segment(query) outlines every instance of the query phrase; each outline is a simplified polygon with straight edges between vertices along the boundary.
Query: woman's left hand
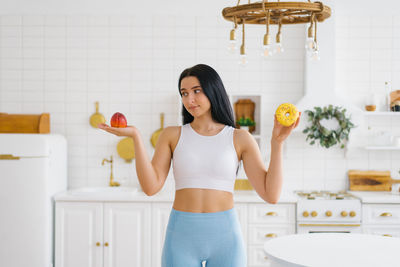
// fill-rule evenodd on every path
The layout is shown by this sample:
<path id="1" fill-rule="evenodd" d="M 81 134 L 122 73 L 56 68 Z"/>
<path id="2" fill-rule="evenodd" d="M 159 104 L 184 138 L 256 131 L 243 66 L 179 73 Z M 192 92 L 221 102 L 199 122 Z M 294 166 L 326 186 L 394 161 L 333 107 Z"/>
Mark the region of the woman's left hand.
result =
<path id="1" fill-rule="evenodd" d="M 296 122 L 294 123 L 290 126 L 284 126 L 279 123 L 276 117 L 276 114 L 274 117 L 274 126 L 272 134 L 272 141 L 274 141 L 278 143 L 283 143 L 284 140 L 290 135 L 291 131 L 297 127 L 300 121 L 301 113 L 302 112 L 299 112 L 299 116 Z"/>

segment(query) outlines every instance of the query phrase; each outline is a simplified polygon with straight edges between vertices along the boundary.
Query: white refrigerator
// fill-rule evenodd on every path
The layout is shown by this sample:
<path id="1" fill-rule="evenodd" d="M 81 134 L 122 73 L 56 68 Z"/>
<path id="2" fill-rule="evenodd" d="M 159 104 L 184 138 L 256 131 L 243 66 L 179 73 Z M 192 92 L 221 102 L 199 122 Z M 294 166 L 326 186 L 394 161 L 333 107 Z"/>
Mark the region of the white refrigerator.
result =
<path id="1" fill-rule="evenodd" d="M 65 137 L 55 134 L 0 134 L 0 267 L 53 267 L 54 257 L 54 206 L 53 197 L 56 193 L 66 190 L 67 186 L 67 143 Z"/>

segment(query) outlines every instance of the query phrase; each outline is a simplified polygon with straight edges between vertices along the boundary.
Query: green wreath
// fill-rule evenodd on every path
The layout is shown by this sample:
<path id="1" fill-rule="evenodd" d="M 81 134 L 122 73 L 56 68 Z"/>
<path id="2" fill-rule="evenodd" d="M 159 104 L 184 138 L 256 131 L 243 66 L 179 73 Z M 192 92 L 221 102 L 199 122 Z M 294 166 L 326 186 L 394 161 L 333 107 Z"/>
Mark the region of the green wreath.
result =
<path id="1" fill-rule="evenodd" d="M 310 121 L 311 125 L 303 130 L 303 133 L 307 135 L 306 141 L 311 140 L 310 145 L 314 145 L 318 139 L 320 144 L 323 147 L 328 148 L 337 144 L 341 144 L 341 148 L 344 148 L 344 140 L 348 140 L 351 129 L 355 127 L 354 125 L 346 115 L 346 109 L 342 109 L 341 107 L 334 107 L 331 105 L 322 108 L 320 107 L 314 107 L 314 111 L 307 110 L 305 111 L 308 116 L 308 121 Z M 335 130 L 330 130 L 324 127 L 320 123 L 320 119 L 332 119 L 336 118 L 339 124 L 339 129 Z"/>

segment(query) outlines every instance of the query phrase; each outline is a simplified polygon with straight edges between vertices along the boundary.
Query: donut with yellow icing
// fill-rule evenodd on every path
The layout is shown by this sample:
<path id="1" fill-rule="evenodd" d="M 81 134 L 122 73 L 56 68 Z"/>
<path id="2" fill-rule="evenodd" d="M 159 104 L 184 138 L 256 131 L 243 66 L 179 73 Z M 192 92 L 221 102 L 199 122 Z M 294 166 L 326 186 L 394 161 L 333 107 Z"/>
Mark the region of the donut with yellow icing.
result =
<path id="1" fill-rule="evenodd" d="M 282 103 L 277 109 L 275 113 L 277 119 L 279 123 L 286 127 L 290 126 L 295 122 L 296 122 L 299 116 L 299 113 L 297 109 L 293 104 L 289 103 Z"/>

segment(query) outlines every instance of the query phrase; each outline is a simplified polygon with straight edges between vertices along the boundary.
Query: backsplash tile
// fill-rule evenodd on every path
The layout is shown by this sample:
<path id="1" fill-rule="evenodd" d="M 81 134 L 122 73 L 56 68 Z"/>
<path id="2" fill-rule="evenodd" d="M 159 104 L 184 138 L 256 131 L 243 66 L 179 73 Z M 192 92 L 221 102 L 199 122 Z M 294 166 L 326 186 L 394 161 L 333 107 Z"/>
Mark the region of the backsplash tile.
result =
<path id="1" fill-rule="evenodd" d="M 116 146 L 120 138 L 92 128 L 89 124 L 89 118 L 95 111 L 94 103 L 99 100 L 100 110 L 108 122 L 115 111 L 123 112 L 128 117 L 128 123 L 136 125 L 140 129 L 149 157 L 155 152 L 150 143 L 150 135 L 160 127 L 159 113 L 165 112 L 165 126 L 180 124 L 178 86 L 178 76 L 183 69 L 199 63 L 205 63 L 215 67 L 221 76 L 229 94 L 263 94 L 263 159 L 269 160 L 269 144 L 273 123 L 273 113 L 280 102 L 296 102 L 303 96 L 304 44 L 304 26 L 285 26 L 283 33 L 284 54 L 265 61 L 260 57 L 262 30 L 256 27 L 248 27 L 246 42 L 249 64 L 244 68 L 238 65 L 238 56 L 229 54 L 227 50 L 227 38 L 231 25 L 219 17 L 209 16 L 172 16 L 158 15 L 153 17 L 101 15 L 13 15 L 0 17 L 0 112 L 17 113 L 51 113 L 51 132 L 65 135 L 68 141 L 68 175 L 70 188 L 85 186 L 107 186 L 110 173 L 110 165 L 101 166 L 102 159 L 114 156 L 114 177 L 124 184 L 138 185 L 135 170 L 135 162 L 128 164 L 117 155 Z M 385 81 L 391 81 L 393 89 L 400 87 L 400 20 L 398 16 L 377 18 L 367 17 L 341 17 L 336 20 L 337 52 L 336 81 L 338 90 L 346 95 L 359 107 L 363 109 L 365 97 L 372 92 L 383 93 Z M 341 190 L 347 187 L 346 169 L 391 169 L 393 177 L 400 177 L 396 171 L 400 166 L 396 165 L 400 157 L 400 151 L 367 151 L 363 149 L 353 148 L 346 152 L 338 148 L 326 149 L 308 145 L 302 133 L 296 133 L 290 137 L 285 146 L 284 160 L 285 174 L 284 188 L 288 190 Z M 373 131 L 392 131 L 400 135 L 399 118 L 369 118 L 368 122 Z M 173 190 L 173 181 L 170 174 L 164 190 Z"/>

